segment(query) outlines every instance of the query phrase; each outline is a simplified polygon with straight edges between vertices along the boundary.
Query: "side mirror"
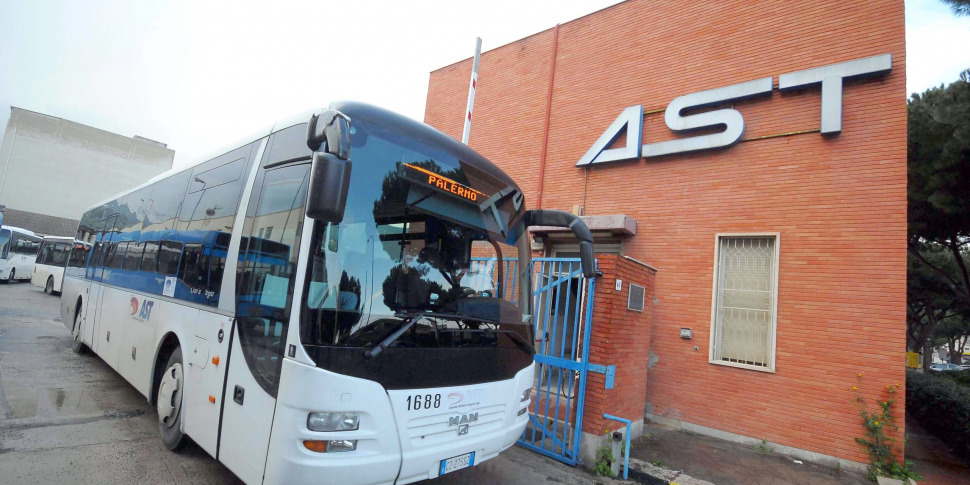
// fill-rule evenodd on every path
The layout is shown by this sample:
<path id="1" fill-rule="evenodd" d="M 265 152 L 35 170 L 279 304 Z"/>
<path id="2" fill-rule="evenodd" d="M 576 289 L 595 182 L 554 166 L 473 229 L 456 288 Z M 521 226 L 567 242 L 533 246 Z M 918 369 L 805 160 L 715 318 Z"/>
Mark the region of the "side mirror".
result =
<path id="1" fill-rule="evenodd" d="M 579 240 L 580 257 L 583 274 L 585 278 L 592 278 L 596 276 L 595 260 L 591 233 L 586 225 L 579 217 L 567 212 L 555 210 L 528 210 L 523 216 L 524 226 L 545 226 L 569 228 Z"/>
<path id="2" fill-rule="evenodd" d="M 313 155 L 310 175 L 306 215 L 312 219 L 336 224 L 342 221 L 349 189 L 352 164 L 350 160 L 342 159 L 334 154 L 326 152 L 314 152 Z"/>
<path id="3" fill-rule="evenodd" d="M 307 143 L 308 147 L 315 152 L 319 151 L 326 143 L 326 152 L 335 155 L 341 159 L 345 160 L 349 159 L 350 145 L 350 119 L 338 110 L 328 109 L 318 115 L 314 114 L 308 122 Z"/>

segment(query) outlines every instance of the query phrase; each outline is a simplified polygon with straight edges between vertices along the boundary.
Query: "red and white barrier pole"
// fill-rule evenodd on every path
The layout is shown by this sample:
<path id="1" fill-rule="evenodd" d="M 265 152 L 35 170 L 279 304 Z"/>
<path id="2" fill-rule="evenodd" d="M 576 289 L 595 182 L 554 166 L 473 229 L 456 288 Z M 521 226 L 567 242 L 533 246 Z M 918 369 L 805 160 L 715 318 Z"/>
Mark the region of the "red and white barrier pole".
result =
<path id="1" fill-rule="evenodd" d="M 467 145 L 469 137 L 472 115 L 477 81 L 481 48 L 481 38 L 476 38 L 476 47 L 470 83 L 463 133 L 462 142 Z"/>

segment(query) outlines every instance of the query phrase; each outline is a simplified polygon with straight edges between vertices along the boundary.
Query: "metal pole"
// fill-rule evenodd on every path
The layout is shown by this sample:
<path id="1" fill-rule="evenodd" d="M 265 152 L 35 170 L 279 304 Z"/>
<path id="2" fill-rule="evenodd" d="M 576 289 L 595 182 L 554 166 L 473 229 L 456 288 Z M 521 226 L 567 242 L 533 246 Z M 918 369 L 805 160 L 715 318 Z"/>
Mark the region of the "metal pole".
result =
<path id="1" fill-rule="evenodd" d="M 467 145 L 469 137 L 471 121 L 478 75 L 480 55 L 481 51 L 481 44 L 482 40 L 479 36 L 476 40 L 476 47 L 470 84 L 463 131 L 462 142 Z"/>

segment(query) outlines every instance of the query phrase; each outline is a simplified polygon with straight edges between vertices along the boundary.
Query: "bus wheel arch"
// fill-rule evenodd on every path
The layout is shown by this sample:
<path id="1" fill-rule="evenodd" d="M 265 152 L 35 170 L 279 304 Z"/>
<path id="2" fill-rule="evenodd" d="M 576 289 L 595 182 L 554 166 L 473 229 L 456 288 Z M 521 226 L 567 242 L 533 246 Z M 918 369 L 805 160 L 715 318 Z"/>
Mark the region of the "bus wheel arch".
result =
<path id="1" fill-rule="evenodd" d="M 87 347 L 81 339 L 81 335 L 82 301 L 81 297 L 79 297 L 75 306 L 74 321 L 72 328 L 72 336 L 73 340 L 72 345 L 72 351 L 76 354 L 83 354 L 87 352 Z"/>
<path id="2" fill-rule="evenodd" d="M 163 339 L 157 353 L 153 375 L 152 391 L 149 398 L 150 402 L 155 405 L 157 411 L 160 435 L 165 446 L 172 451 L 178 450 L 185 442 L 185 436 L 181 429 L 181 423 L 183 415 L 183 389 L 185 380 L 181 348 L 177 336 L 170 332 Z"/>

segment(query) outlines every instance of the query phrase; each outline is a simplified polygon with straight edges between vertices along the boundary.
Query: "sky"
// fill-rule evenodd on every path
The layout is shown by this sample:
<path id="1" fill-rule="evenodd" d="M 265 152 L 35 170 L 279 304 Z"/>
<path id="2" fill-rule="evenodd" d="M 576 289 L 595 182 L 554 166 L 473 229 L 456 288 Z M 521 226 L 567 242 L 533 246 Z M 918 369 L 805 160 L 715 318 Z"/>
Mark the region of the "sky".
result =
<path id="1" fill-rule="evenodd" d="M 281 117 L 325 105 L 333 99 L 354 99 L 377 105 L 423 120 L 429 72 L 473 56 L 476 36 L 482 37 L 484 52 L 618 3 L 614 0 L 491 0 L 487 2 L 330 0 L 256 2 L 233 0 L 135 2 L 108 0 L 0 0 L 0 126 L 6 126 L 10 105 L 39 112 L 128 136 L 138 135 L 167 144 L 176 151 L 175 167 L 185 166 L 262 130 Z M 938 0 L 906 0 L 907 91 L 911 93 L 957 80 L 959 73 L 970 66 L 970 17 L 956 17 Z"/>

